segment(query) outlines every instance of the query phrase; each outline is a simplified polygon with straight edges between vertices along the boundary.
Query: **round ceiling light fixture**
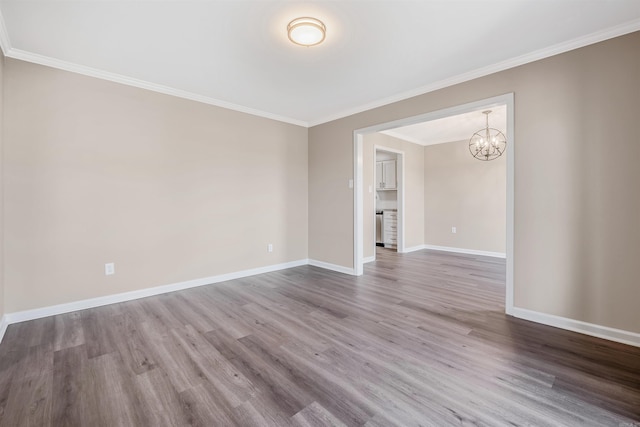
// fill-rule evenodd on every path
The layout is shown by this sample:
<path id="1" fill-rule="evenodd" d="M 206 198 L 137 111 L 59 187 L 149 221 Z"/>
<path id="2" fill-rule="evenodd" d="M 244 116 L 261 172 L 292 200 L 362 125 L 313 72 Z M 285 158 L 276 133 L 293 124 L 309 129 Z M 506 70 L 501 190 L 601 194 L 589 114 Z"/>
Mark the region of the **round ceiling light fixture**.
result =
<path id="1" fill-rule="evenodd" d="M 324 41 L 326 34 L 326 28 L 323 22 L 317 19 L 310 17 L 301 17 L 293 20 L 287 25 L 288 37 L 293 43 L 304 46 L 312 46 L 320 44 Z"/>

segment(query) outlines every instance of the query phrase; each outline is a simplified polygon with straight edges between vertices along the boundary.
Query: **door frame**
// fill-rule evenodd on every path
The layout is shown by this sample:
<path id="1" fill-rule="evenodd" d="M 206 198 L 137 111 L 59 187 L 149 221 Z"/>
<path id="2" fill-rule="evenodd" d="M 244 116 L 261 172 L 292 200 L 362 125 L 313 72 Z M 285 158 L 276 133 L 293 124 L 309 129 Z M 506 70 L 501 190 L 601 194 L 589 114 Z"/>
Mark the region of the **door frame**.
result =
<path id="1" fill-rule="evenodd" d="M 354 234 L 353 256 L 354 274 L 358 276 L 363 274 L 364 232 L 363 175 L 363 139 L 366 134 L 379 132 L 422 122 L 429 121 L 502 105 L 507 105 L 507 140 L 509 144 L 507 148 L 506 211 L 506 276 L 505 309 L 506 314 L 512 315 L 514 299 L 514 170 L 515 135 L 514 92 L 501 95 L 435 111 L 354 130 L 353 134 L 354 170 L 354 216 L 353 220 Z M 403 218 L 403 231 L 404 235 L 404 216 Z M 400 244 L 397 251 L 400 252 Z"/>

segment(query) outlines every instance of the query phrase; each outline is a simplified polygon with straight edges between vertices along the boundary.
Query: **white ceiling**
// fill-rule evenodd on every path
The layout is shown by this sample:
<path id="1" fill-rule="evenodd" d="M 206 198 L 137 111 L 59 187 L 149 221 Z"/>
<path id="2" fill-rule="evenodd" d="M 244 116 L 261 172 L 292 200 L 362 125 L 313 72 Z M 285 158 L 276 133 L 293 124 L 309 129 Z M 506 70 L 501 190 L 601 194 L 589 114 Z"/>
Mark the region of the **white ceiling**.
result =
<path id="1" fill-rule="evenodd" d="M 430 145 L 465 140 L 469 140 L 475 132 L 486 127 L 486 117 L 482 112 L 487 110 L 491 111 L 489 118 L 489 127 L 497 129 L 506 134 L 507 118 L 507 110 L 506 105 L 492 107 L 487 109 L 483 108 L 477 111 L 467 113 L 415 124 L 380 132 L 392 136 L 414 143 L 425 146 Z"/>
<path id="2" fill-rule="evenodd" d="M 7 56 L 62 68 L 302 125 L 313 125 L 417 94 L 622 34 L 640 29 L 640 0 L 490 0 L 368 1 L 212 1 L 10 0 L 0 2 L 4 23 L 0 31 L 0 41 Z M 286 24 L 293 18 L 310 15 L 323 20 L 327 28 L 327 40 L 319 46 L 307 48 L 291 44 L 286 37 Z"/>

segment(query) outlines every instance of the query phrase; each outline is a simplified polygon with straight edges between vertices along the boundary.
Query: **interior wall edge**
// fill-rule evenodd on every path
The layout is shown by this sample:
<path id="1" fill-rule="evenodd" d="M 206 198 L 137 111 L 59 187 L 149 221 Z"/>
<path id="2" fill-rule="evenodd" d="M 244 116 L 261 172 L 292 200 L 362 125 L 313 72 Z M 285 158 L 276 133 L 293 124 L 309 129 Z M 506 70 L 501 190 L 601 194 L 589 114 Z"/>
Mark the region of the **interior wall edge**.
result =
<path id="1" fill-rule="evenodd" d="M 568 318 L 517 307 L 513 307 L 511 315 L 517 318 L 558 328 L 620 343 L 637 347 L 640 347 L 640 333 L 628 331 Z"/>

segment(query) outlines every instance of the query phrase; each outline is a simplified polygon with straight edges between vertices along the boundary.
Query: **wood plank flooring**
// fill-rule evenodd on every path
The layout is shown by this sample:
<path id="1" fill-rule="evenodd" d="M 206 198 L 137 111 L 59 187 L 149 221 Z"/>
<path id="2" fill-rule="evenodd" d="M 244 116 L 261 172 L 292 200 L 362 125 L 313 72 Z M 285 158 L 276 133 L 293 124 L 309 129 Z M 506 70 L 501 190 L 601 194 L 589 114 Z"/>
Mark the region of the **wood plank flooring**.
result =
<path id="1" fill-rule="evenodd" d="M 451 425 L 616 426 L 640 426 L 640 349 L 511 318 L 504 316 L 504 260 L 431 251 L 398 254 L 378 247 L 378 261 L 366 265 L 364 277 L 354 277 L 306 266 L 138 300 L 11 325 L 0 347 L 0 426 L 9 426 L 447 426 Z"/>

